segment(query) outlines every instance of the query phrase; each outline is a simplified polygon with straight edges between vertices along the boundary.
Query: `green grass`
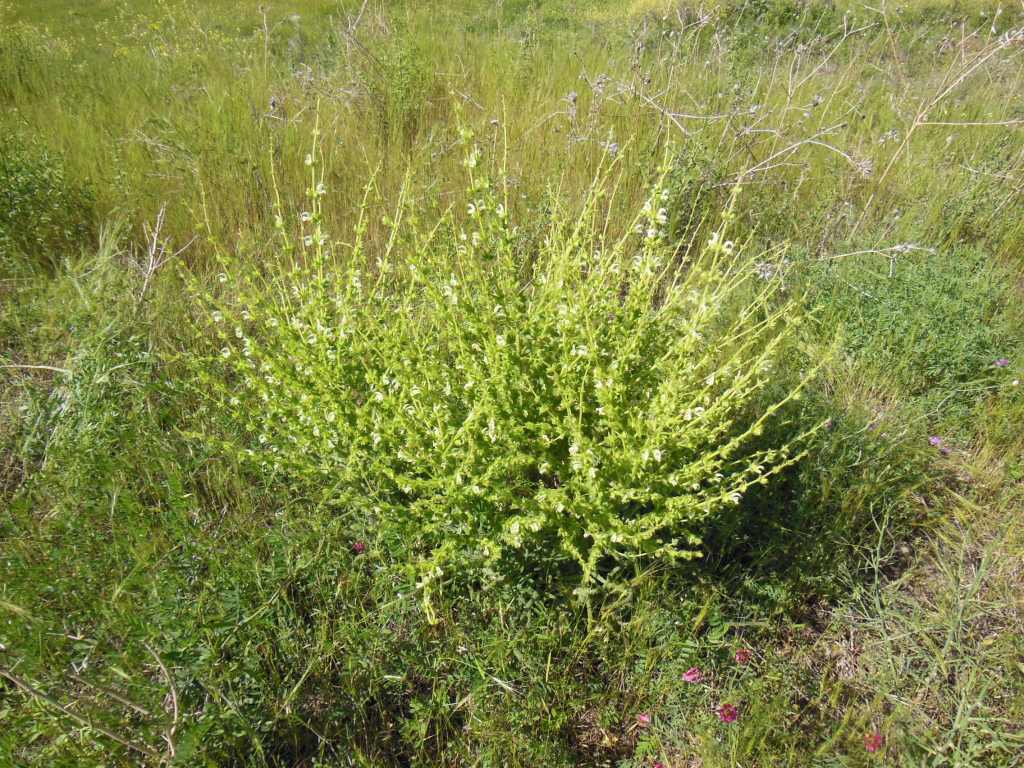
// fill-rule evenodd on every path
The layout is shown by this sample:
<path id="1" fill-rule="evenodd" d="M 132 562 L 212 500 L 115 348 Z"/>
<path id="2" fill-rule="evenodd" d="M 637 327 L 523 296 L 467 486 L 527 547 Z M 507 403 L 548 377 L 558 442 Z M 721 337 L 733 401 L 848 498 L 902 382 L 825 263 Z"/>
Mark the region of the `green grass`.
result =
<path id="1" fill-rule="evenodd" d="M 1021 8 L 971 0 L 882 4 L 736 0 L 709 4 L 597 0 L 413 3 L 304 0 L 287 4 L 50 0 L 0 6 L 0 765 L 361 766 L 1016 766 L 1024 753 L 1024 540 L 1019 532 L 1024 470 L 1021 285 L 1024 79 Z M 647 338 L 650 351 L 674 349 L 671 292 L 660 282 L 629 320 L 617 316 L 613 281 L 598 281 L 598 263 L 631 269 L 635 216 L 663 172 L 666 191 L 659 237 L 668 275 L 690 275 L 742 179 L 731 228 L 748 285 L 774 288 L 760 303 L 720 305 L 707 359 L 724 357 L 730 332 L 780 311 L 800 318 L 759 391 L 737 407 L 728 437 L 807 380 L 750 447 L 766 451 L 804 436 L 805 456 L 699 529 L 701 559 L 677 563 L 622 545 L 590 565 L 596 585 L 580 600 L 580 567 L 547 532 L 480 568 L 471 547 L 552 491 L 582 495 L 569 454 L 546 482 L 520 468 L 540 430 L 603 436 L 598 420 L 584 425 L 590 369 Z M 333 465 L 313 442 L 289 454 L 290 474 L 262 470 L 258 426 L 311 395 L 314 416 L 277 436 L 307 440 L 329 406 L 345 412 L 358 377 L 414 377 L 423 391 L 453 362 L 472 367 L 500 323 L 479 307 L 497 294 L 533 309 L 511 322 L 530 376 L 487 362 L 478 394 L 445 402 L 478 431 L 411 465 L 357 446 L 379 432 L 396 445 L 420 423 L 383 429 L 362 401 L 352 400 L 351 455 Z M 358 345 L 336 374 L 329 344 L 297 346 L 270 326 L 246 327 L 269 366 L 317 368 L 317 382 L 287 381 L 267 406 L 222 360 L 210 302 L 265 318 L 316 314 L 354 267 L 353 252 L 365 261 L 356 271 L 401 321 L 359 304 Z M 631 417 L 600 444 L 605 465 L 627 467 L 648 425 L 663 426 L 674 454 L 695 433 L 650 416 L 649 387 L 697 393 L 708 375 L 658 367 L 659 357 L 630 369 Z M 489 494 L 465 525 L 448 512 L 450 455 L 463 455 Z M 659 507 L 649 482 L 618 507 L 591 504 L 590 533 Z M 426 607 L 417 564 L 446 542 L 452 578 L 439 579 Z M 508 443 L 489 440 L 487 420 L 506 396 L 530 407 L 503 425 Z M 483 227 L 467 207 L 500 192 L 507 224 Z M 456 270 L 468 290 L 456 312 L 430 299 Z M 315 128 L 325 193 L 311 209 L 309 154 Z M 328 237 L 323 250 L 300 247 L 305 209 Z M 526 278 L 565 269 L 564 298 Z M 472 149 L 489 185 L 467 184 L 466 153 Z M 553 402 L 530 391 L 539 381 L 573 390 Z M 586 216 L 597 177 L 613 190 Z M 404 281 L 412 265 L 432 273 L 419 289 Z M 560 303 L 582 319 L 557 331 Z M 734 724 L 715 714 L 724 702 L 739 708 Z M 878 732 L 885 745 L 869 753 L 864 736 Z M 622 282 L 622 306 L 640 283 Z"/>

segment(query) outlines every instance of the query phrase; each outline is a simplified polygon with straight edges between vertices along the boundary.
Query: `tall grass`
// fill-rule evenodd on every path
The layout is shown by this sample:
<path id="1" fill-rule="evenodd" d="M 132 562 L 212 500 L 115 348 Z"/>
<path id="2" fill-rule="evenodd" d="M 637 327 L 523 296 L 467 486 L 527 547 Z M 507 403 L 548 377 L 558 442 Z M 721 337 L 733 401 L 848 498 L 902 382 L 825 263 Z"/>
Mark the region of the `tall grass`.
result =
<path id="1" fill-rule="evenodd" d="M 777 216 L 754 195 L 745 212 L 766 238 L 801 240 L 817 254 L 852 238 L 871 246 L 917 237 L 941 240 L 952 221 L 935 213 L 962 189 L 975 188 L 994 134 L 1005 135 L 1018 115 L 1001 94 L 1019 91 L 1021 75 L 1010 10 L 987 23 L 977 13 L 967 14 L 955 40 L 937 25 L 915 34 L 924 9 L 890 17 L 862 9 L 814 11 L 780 0 L 774 3 L 725 5 L 698 13 L 683 7 L 622 17 L 601 3 L 547 3 L 537 8 L 464 2 L 436 8 L 312 2 L 262 15 L 255 6 L 229 17 L 215 8 L 170 2 L 145 15 L 127 9 L 79 37 L 54 35 L 20 23 L 4 30 L 5 82 L 23 84 L 5 94 L 5 129 L 17 133 L 45 123 L 47 149 L 64 158 L 73 181 L 88 181 L 96 189 L 98 218 L 120 210 L 139 228 L 171 199 L 166 235 L 185 242 L 199 218 L 207 231 L 190 257 L 201 262 L 212 248 L 244 239 L 258 250 L 270 230 L 270 163 L 276 163 L 281 192 L 288 206 L 302 203 L 304 184 L 301 147 L 319 103 L 332 198 L 323 215 L 336 232 L 351 226 L 361 180 L 376 169 L 378 184 L 393 198 L 409 170 L 444 201 L 465 203 L 454 179 L 460 162 L 451 118 L 458 110 L 477 134 L 508 141 L 510 173 L 520 182 L 510 204 L 525 211 L 540 202 L 535 192 L 555 178 L 566 189 L 583 189 L 605 147 L 629 143 L 641 149 L 635 182 L 623 189 L 624 204 L 640 202 L 667 141 L 692 147 L 692 173 L 719 198 L 741 174 L 767 198 L 792 199 L 792 216 Z M 1018 231 L 996 227 L 987 232 L 1002 253 L 1014 250 Z M 1005 188 L 985 202 L 986 210 L 1011 213 Z M 1012 176 L 1020 160 L 1009 144 L 1002 173 Z M 914 214 L 922 190 L 945 190 Z M 891 214 L 908 207 L 913 213 L 893 220 Z M 859 211 L 852 221 L 844 209 L 848 204 Z M 386 236 L 374 225 L 369 236 Z"/>

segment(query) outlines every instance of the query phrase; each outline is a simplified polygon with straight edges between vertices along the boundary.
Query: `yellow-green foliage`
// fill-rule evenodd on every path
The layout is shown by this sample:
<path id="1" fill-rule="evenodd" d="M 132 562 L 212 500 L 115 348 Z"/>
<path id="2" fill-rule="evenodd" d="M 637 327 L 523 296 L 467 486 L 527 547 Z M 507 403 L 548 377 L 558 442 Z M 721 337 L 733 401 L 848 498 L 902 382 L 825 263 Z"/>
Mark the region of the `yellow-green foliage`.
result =
<path id="1" fill-rule="evenodd" d="M 777 298 L 778 279 L 765 279 L 728 239 L 731 207 L 706 246 L 681 252 L 666 237 L 668 190 L 657 184 L 627 235 L 609 240 L 601 210 L 613 193 L 607 173 L 599 176 L 578 213 L 555 208 L 534 248 L 509 215 L 505 189 L 479 174 L 479 148 L 469 146 L 470 203 L 464 217 L 449 214 L 434 226 L 404 219 L 404 205 L 394 215 L 390 247 L 382 254 L 363 247 L 361 225 L 354 245 L 334 247 L 321 227 L 322 176 L 311 162 L 310 210 L 300 214 L 299 267 L 267 280 L 244 262 L 227 269 L 209 318 L 222 340 L 222 377 L 209 377 L 209 388 L 250 438 L 238 451 L 275 482 L 290 481 L 425 548 L 419 586 L 428 586 L 448 571 L 502 578 L 502 561 L 514 553 L 535 561 L 575 560 L 589 586 L 605 559 L 623 561 L 643 555 L 666 560 L 699 556 L 705 528 L 739 504 L 746 491 L 793 461 L 794 444 L 752 448 L 751 441 L 802 384 L 752 415 L 749 407 L 773 377 L 778 354 L 800 322 L 797 307 Z M 279 221 L 285 250 L 291 222 Z"/>

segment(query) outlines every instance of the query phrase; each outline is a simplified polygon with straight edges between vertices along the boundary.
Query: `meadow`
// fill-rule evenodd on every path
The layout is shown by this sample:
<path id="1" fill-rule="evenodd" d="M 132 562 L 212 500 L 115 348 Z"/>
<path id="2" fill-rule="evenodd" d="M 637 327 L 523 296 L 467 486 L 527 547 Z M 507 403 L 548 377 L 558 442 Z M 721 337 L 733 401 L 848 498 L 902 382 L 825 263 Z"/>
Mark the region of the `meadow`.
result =
<path id="1" fill-rule="evenodd" d="M 1024 5 L 976 0 L 439 0 L 244 0 L 0 1 L 0 766 L 619 766 L 627 768 L 1024 766 L 1024 19 Z"/>

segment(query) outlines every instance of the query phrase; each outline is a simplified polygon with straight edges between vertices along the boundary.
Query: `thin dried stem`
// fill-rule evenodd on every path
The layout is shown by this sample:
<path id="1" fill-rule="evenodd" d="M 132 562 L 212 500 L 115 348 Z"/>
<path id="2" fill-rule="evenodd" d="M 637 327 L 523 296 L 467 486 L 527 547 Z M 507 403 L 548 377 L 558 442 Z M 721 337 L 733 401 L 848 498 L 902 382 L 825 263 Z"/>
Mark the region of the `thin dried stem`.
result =
<path id="1" fill-rule="evenodd" d="M 105 727 L 92 722 L 86 718 L 70 710 L 56 699 L 35 687 L 6 668 L 0 666 L 0 676 L 8 680 L 21 690 L 40 701 L 58 710 L 62 715 L 84 727 L 101 734 L 130 750 L 136 753 L 156 758 L 160 757 L 159 753 L 147 745 L 133 742 L 119 735 Z"/>

